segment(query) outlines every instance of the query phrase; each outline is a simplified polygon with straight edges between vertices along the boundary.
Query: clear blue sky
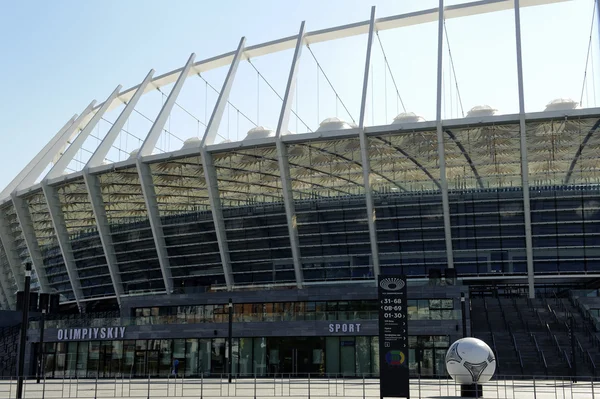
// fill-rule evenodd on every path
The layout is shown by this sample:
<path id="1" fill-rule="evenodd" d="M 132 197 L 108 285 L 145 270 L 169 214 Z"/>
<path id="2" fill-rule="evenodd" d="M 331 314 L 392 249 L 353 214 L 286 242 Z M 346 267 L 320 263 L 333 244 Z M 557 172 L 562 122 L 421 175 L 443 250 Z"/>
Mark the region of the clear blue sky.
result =
<path id="1" fill-rule="evenodd" d="M 92 99 L 102 102 L 119 83 L 127 88 L 140 82 L 151 67 L 157 75 L 182 66 L 193 51 L 199 60 L 234 50 L 241 36 L 246 36 L 248 46 L 295 34 L 304 19 L 309 31 L 368 19 L 371 5 L 376 5 L 378 17 L 435 7 L 438 0 L 313 0 L 291 1 L 274 0 L 166 1 L 24 1 L 2 1 L 0 16 L 0 73 L 3 78 L 3 94 L 0 98 L 1 136 L 0 155 L 3 167 L 0 173 L 0 187 L 4 187 L 72 115 L 80 112 Z M 528 111 L 542 110 L 547 102 L 556 97 L 580 98 L 594 0 L 576 0 L 568 3 L 522 10 L 526 100 Z M 465 112 L 475 105 L 490 104 L 505 114 L 518 111 L 513 11 L 448 21 L 447 30 Z M 429 24 L 380 34 L 395 79 L 407 109 L 431 119 L 435 111 L 436 25 Z M 357 118 L 366 37 L 362 36 L 332 44 L 314 45 L 313 50 L 352 115 Z M 325 117 L 337 115 L 349 119 L 321 76 L 318 96 L 316 90 L 316 66 L 309 52 L 304 51 L 299 78 L 298 113 L 314 130 Z M 256 122 L 273 126 L 281 103 L 264 83 L 257 84 L 256 73 L 246 61 L 240 68 L 231 97 L 231 102 Z M 373 57 L 373 77 L 367 123 L 383 124 L 391 122 L 397 111 L 395 91 L 377 44 Z M 252 61 L 279 93 L 283 93 L 291 52 Z M 183 91 L 180 102 L 200 120 L 205 122 L 204 84 L 196 77 Z M 445 49 L 446 118 L 460 116 L 454 83 L 450 78 L 448 53 Z M 237 133 L 237 116 L 233 113 L 223 124 L 220 133 L 231 138 L 242 138 L 251 125 L 242 121 Z M 196 134 L 197 123 L 173 114 L 173 128 L 182 140 Z M 594 87 L 590 84 L 583 105 L 594 106 L 597 96 L 600 103 L 600 77 Z M 161 101 L 160 93 L 148 99 L 143 112 L 156 112 Z M 215 71 L 206 75 L 218 89 L 225 71 Z M 594 68 L 599 72 L 597 32 L 594 28 Z M 175 150 L 181 143 L 166 140 L 158 144 Z M 140 123 L 130 128 L 143 137 L 145 124 Z M 137 143 L 120 143 L 130 151 Z M 292 118 L 289 130 L 296 131 L 296 119 Z M 97 133 L 102 136 L 109 125 L 105 123 Z M 116 111 L 106 119 L 114 120 Z"/>

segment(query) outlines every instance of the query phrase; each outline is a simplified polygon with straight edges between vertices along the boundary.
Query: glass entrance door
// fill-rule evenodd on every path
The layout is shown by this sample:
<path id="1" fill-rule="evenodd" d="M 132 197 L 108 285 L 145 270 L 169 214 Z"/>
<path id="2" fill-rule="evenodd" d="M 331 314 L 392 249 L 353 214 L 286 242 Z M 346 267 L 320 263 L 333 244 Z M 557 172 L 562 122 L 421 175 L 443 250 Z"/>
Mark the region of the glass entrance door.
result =
<path id="1" fill-rule="evenodd" d="M 315 375 L 323 372 L 324 364 L 324 340 L 320 338 L 299 337 L 301 338 L 272 338 L 268 340 L 269 354 L 269 373 L 274 374 L 287 374 L 293 376 L 308 376 L 308 374 Z"/>

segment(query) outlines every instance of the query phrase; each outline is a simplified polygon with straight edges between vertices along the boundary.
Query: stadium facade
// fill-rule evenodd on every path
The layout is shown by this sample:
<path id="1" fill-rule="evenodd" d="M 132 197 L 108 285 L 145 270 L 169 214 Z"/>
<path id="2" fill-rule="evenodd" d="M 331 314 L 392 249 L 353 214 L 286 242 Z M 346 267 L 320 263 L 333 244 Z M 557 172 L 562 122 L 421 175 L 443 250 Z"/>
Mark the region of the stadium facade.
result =
<path id="1" fill-rule="evenodd" d="M 464 119 L 441 119 L 441 59 L 438 68 L 437 120 L 425 121 L 410 112 L 399 115 L 389 126 L 365 126 L 365 107 L 373 32 L 438 20 L 441 49 L 443 19 L 513 9 L 514 2 L 488 0 L 378 19 L 307 33 L 303 23 L 298 35 L 247 48 L 243 38 L 235 51 L 202 61 L 189 60 L 183 67 L 155 78 L 152 70 L 138 86 L 122 91 L 120 85 L 103 104 L 92 103 L 78 116 L 73 117 L 0 195 L 0 301 L 4 309 L 15 309 L 17 291 L 23 289 L 25 263 L 32 262 L 34 291 L 60 294 L 62 313 L 75 309 L 80 314 L 45 322 L 44 366 L 47 377 L 75 375 L 81 377 L 168 376 L 175 358 L 186 376 L 226 374 L 229 300 L 233 303 L 233 371 L 241 375 L 304 374 L 376 375 L 378 371 L 376 276 L 403 274 L 409 277 L 410 369 L 423 375 L 444 374 L 444 355 L 450 343 L 464 334 L 461 298 L 491 291 L 533 297 L 551 292 L 592 287 L 600 281 L 600 172 L 598 168 L 600 109 L 582 109 L 568 100 L 553 101 L 544 112 L 524 113 L 521 59 L 518 55 L 520 114 L 496 116 L 490 107 L 475 107 Z M 298 66 L 303 46 L 360 34 L 369 36 L 360 120 L 356 126 L 331 117 L 313 133 L 286 135 Z M 295 48 L 277 129 L 255 128 L 244 141 L 216 143 L 216 136 L 240 60 Z M 203 136 L 185 141 L 180 151 L 153 153 L 178 94 L 188 77 L 222 66 L 230 68 Z M 170 83 L 174 86 L 140 147 L 127 160 L 106 164 L 105 158 L 143 94 Z M 64 173 L 105 112 L 123 104 L 123 110 L 85 165 L 75 172 Z M 38 325 L 34 322 L 29 332 L 31 342 L 40 342 Z M 521 1 L 520 8 L 555 1 Z M 517 50 L 520 54 L 519 21 L 517 17 Z M 39 345 L 29 354 L 35 359 Z"/>

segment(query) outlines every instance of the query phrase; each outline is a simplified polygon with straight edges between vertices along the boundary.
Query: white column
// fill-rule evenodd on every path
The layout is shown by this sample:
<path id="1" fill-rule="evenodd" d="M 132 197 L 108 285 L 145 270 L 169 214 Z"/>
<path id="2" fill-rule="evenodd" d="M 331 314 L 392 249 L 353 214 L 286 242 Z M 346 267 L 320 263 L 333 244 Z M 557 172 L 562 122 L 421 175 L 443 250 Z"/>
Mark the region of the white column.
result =
<path id="1" fill-rule="evenodd" d="M 44 179 L 52 179 L 58 177 L 60 177 L 83 145 L 95 127 L 114 100 L 118 95 L 122 86 L 118 85 L 109 96 L 102 106 L 97 111 L 85 127 L 73 141 L 54 165 Z"/>
<path id="2" fill-rule="evenodd" d="M 35 233 L 31 216 L 27 202 L 13 193 L 11 196 L 13 204 L 21 229 L 31 260 L 33 269 L 37 276 L 41 292 L 46 293 L 50 293 L 50 289 L 46 275 L 42 256 L 38 244 L 37 238 Z"/>
<path id="3" fill-rule="evenodd" d="M 24 290 L 24 269 L 19 256 L 15 247 L 12 233 L 4 212 L 0 212 L 0 240 L 4 249 L 7 259 L 15 280 L 18 290 Z"/>
<path id="4" fill-rule="evenodd" d="M 305 22 L 303 21 L 300 28 L 286 88 L 276 132 L 276 143 L 279 167 L 289 236 L 297 287 L 302 288 L 304 282 L 297 225 L 297 220 L 293 195 L 288 155 L 286 146 L 282 141 L 282 133 L 288 130 L 289 121 L 289 117 L 291 110 L 291 105 L 297 80 L 297 73 L 299 66 L 299 61 L 303 46 L 305 30 Z"/>
<path id="5" fill-rule="evenodd" d="M 143 195 L 148 213 L 148 216 L 156 248 L 160 266 L 166 291 L 169 296 L 173 290 L 172 276 L 163 229 L 157 202 L 156 193 L 151 172 L 150 166 L 137 157 L 136 164 Z"/>
<path id="6" fill-rule="evenodd" d="M 220 253 L 224 276 L 228 290 L 232 289 L 234 283 L 228 246 L 219 193 L 216 171 L 211 154 L 207 151 L 205 147 L 201 147 L 201 157 L 211 210 Z"/>
<path id="7" fill-rule="evenodd" d="M 372 259 L 375 281 L 381 273 L 377 240 L 376 222 L 376 212 L 374 206 L 372 190 L 370 178 L 371 174 L 369 152 L 369 142 L 364 129 L 367 96 L 371 58 L 373 39 L 375 31 L 375 5 L 371 9 L 371 11 L 365 65 L 363 80 L 363 85 L 359 123 L 360 130 L 359 135 L 365 194 L 367 213 L 367 221 L 369 232 Z"/>
<path id="8" fill-rule="evenodd" d="M 517 62 L 519 105 L 520 139 L 521 167 L 523 196 L 526 249 L 528 284 L 529 298 L 535 298 L 535 282 L 533 256 L 532 233 L 530 209 L 530 201 L 528 176 L 529 172 L 528 165 L 528 154 L 526 136 L 526 130 L 523 77 L 521 37 L 519 0 L 514 0 L 515 16 L 516 48 Z"/>
<path id="9" fill-rule="evenodd" d="M 120 306 L 123 290 L 123 286 L 119 272 L 116 255 L 113 243 L 108 219 L 106 214 L 104 201 L 102 196 L 99 179 L 97 175 L 90 174 L 87 168 L 85 167 L 83 176 L 90 200 L 99 235 L 102 245 L 114 290 L 117 300 Z"/>
<path id="10" fill-rule="evenodd" d="M 56 235 L 62 255 L 75 298 L 76 302 L 79 308 L 81 300 L 84 298 L 82 292 L 81 285 L 74 257 L 70 239 L 61 205 L 58 196 L 57 190 L 53 187 L 49 185 L 44 180 L 42 187 L 48 207 L 49 213 Z"/>
<path id="11" fill-rule="evenodd" d="M 97 166 L 102 164 L 104 160 L 121 131 L 124 125 L 129 118 L 134 109 L 145 90 L 147 86 L 151 81 L 154 73 L 153 68 L 138 87 L 136 91 L 102 141 L 96 150 L 90 158 L 86 166 L 88 168 Z"/>
<path id="12" fill-rule="evenodd" d="M 225 107 L 228 101 L 229 96 L 239 64 L 243 54 L 245 43 L 245 37 L 242 37 L 240 41 L 226 77 L 221 91 L 220 92 L 203 137 L 201 143 L 202 147 L 213 144 L 216 137 Z"/>
<path id="13" fill-rule="evenodd" d="M 10 193 L 18 187 L 23 180 L 44 157 L 61 138 L 66 131 L 75 121 L 78 115 L 74 115 L 44 147 L 10 183 L 4 188 L 0 194 L 0 199 L 10 196 Z"/>
<path id="14" fill-rule="evenodd" d="M 438 46 L 437 85 L 436 120 L 438 147 L 439 164 L 440 174 L 440 181 L 442 198 L 444 229 L 448 268 L 454 268 L 452 239 L 451 232 L 448 191 L 448 185 L 446 175 L 445 155 L 442 116 L 442 76 L 443 54 L 444 24 L 444 0 L 439 0 L 438 33 Z"/>
<path id="15" fill-rule="evenodd" d="M 176 82 L 153 124 L 140 149 L 138 155 L 138 159 L 144 156 L 151 155 L 162 133 L 167 120 L 172 110 L 178 96 L 189 74 L 195 58 L 195 54 L 193 52 L 182 70 Z"/>

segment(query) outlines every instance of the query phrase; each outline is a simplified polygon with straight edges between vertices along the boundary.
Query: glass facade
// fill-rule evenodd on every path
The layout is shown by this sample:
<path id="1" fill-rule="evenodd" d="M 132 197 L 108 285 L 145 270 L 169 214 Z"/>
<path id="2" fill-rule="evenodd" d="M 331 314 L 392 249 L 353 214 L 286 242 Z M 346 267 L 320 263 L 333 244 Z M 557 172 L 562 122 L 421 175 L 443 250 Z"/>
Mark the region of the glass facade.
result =
<path id="1" fill-rule="evenodd" d="M 378 300 L 364 300 L 362 301 L 329 301 L 260 303 L 234 304 L 233 313 L 233 322 L 299 321 L 310 320 L 374 320 L 378 318 Z M 226 304 L 216 304 L 214 305 L 195 305 L 160 307 L 151 307 L 137 308 L 133 310 L 134 323 L 138 325 L 151 324 L 189 324 L 209 322 L 223 323 L 228 321 L 228 309 Z M 460 318 L 459 311 L 454 309 L 454 301 L 450 299 L 421 299 L 407 301 L 408 320 L 451 320 Z"/>
<path id="2" fill-rule="evenodd" d="M 227 373 L 228 355 L 227 339 L 223 338 L 202 339 L 190 338 L 186 339 L 167 339 L 44 343 L 44 371 L 46 378 L 73 378 L 166 377 L 172 374 L 174 359 L 179 360 L 178 375 L 186 377 L 217 377 Z M 378 337 L 368 336 L 330 337 L 272 337 L 236 338 L 232 339 L 233 373 L 239 377 L 261 377 L 279 375 L 324 377 L 334 375 L 349 377 L 374 376 L 378 375 L 379 354 Z M 410 336 L 409 341 L 409 363 L 411 372 L 423 376 L 443 375 L 445 371 L 444 358 L 449 345 L 449 336 Z"/>

